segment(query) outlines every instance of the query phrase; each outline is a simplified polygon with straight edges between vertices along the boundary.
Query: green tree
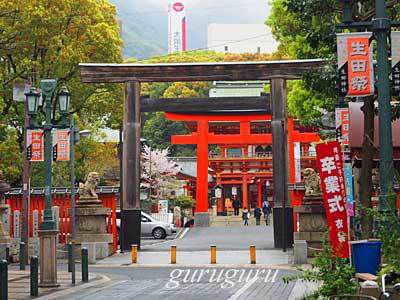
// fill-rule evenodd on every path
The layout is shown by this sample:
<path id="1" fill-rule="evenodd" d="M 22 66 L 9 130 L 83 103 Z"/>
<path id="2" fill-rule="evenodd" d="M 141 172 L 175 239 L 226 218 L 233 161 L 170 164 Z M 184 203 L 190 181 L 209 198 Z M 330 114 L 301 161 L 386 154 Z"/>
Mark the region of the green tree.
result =
<path id="1" fill-rule="evenodd" d="M 147 139 L 152 147 L 163 149 L 169 147 L 170 151 L 170 155 L 179 156 L 191 156 L 195 155 L 195 146 L 179 146 L 170 144 L 170 137 L 174 134 L 187 134 L 188 130 L 184 124 L 170 121 L 165 119 L 165 113 L 158 113 L 146 114 L 143 121 L 143 137 Z M 167 56 L 155 57 L 141 62 L 144 63 L 171 63 L 216 62 L 241 61 L 257 61 L 274 60 L 283 58 L 282 54 L 278 53 L 273 55 L 267 54 L 253 54 L 249 53 L 241 54 L 229 54 L 219 53 L 212 51 L 189 51 L 181 53 L 175 53 Z M 154 98 L 179 98 L 202 97 L 208 97 L 213 82 L 176 82 L 174 83 L 146 83 L 142 85 L 142 94 Z M 132 62 L 137 63 L 137 59 L 128 59 L 127 62 Z"/>
<path id="2" fill-rule="evenodd" d="M 5 146 L 13 144 L 20 145 L 17 154 L 21 155 L 23 138 L 22 130 L 23 124 L 23 104 L 14 102 L 12 97 L 13 85 L 17 82 L 29 82 L 38 87 L 40 79 L 49 78 L 58 78 L 58 86 L 67 85 L 72 95 L 72 110 L 77 113 L 83 124 L 88 124 L 101 118 L 103 125 L 114 125 L 122 114 L 122 91 L 119 85 L 85 85 L 80 82 L 79 69 L 78 64 L 82 62 L 118 62 L 122 61 L 121 52 L 122 42 L 119 35 L 120 31 L 116 17 L 116 9 L 106 0 L 68 0 L 58 1 L 36 0 L 27 1 L 23 0 L 0 0 L 0 147 L 6 151 L 10 151 L 15 148 Z M 10 157 L 2 153 L 1 162 L 8 171 L 16 163 L 22 160 L 8 160 L 3 157 Z M 20 175 L 11 170 L 8 175 L 15 183 Z M 5 140 L 8 145 L 1 145 Z M 44 117 L 39 115 L 39 119 Z"/>
<path id="3" fill-rule="evenodd" d="M 320 115 L 319 107 L 333 112 L 337 92 L 336 88 L 337 78 L 336 64 L 337 60 L 336 37 L 336 26 L 342 19 L 342 8 L 339 0 L 308 0 L 304 1 L 288 0 L 275 0 L 272 4 L 272 12 L 266 24 L 270 26 L 275 37 L 280 43 L 280 49 L 292 58 L 326 58 L 331 60 L 330 67 L 320 74 L 306 76 L 303 82 L 295 85 L 288 95 L 289 109 L 290 114 L 307 122 L 315 120 Z M 360 195 L 363 233 L 364 238 L 371 236 L 372 220 L 368 216 L 366 212 L 371 205 L 372 179 L 372 161 L 374 154 L 373 138 L 374 134 L 374 112 L 373 97 L 367 97 L 363 106 L 365 127 L 363 147 L 363 159 L 360 180 Z M 365 1 L 354 1 L 353 12 L 354 21 L 369 21 L 375 16 L 374 5 L 375 1 L 367 0 Z M 400 6 L 396 1 L 391 1 L 386 4 L 391 18 L 398 18 L 398 10 Z"/>

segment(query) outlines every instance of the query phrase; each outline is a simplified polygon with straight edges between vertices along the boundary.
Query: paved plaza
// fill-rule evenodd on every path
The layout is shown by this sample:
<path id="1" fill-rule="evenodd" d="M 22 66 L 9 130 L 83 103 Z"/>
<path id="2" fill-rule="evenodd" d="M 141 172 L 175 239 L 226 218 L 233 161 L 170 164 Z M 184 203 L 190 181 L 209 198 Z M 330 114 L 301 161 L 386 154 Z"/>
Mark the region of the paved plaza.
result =
<path id="1" fill-rule="evenodd" d="M 76 265 L 77 286 L 71 287 L 71 274 L 66 271 L 66 261 L 59 265 L 58 281 L 62 285 L 57 289 L 40 289 L 40 299 L 87 299 L 91 300 L 112 299 L 166 300 L 171 299 L 227 300 L 248 299 L 300 299 L 303 295 L 312 291 L 315 286 L 297 280 L 284 284 L 283 277 L 295 275 L 297 271 L 293 263 L 293 257 L 291 248 L 286 252 L 273 248 L 273 228 L 269 226 L 241 227 L 216 227 L 184 229 L 175 236 L 165 240 L 143 239 L 136 264 L 131 264 L 131 252 L 118 253 L 89 266 L 90 282 L 85 284 L 80 283 L 80 264 Z M 10 268 L 10 299 L 29 299 L 29 282 L 28 271 L 16 271 L 17 265 Z M 170 265 L 170 245 L 177 245 L 177 264 Z M 217 264 L 210 264 L 210 245 L 217 245 Z M 256 245 L 256 264 L 250 264 L 249 245 Z"/>
<path id="2" fill-rule="evenodd" d="M 273 234 L 273 227 L 271 226 L 259 225 L 261 226 L 223 227 L 198 227 L 190 228 L 182 239 L 169 240 L 164 243 L 160 243 L 155 245 L 143 245 L 143 251 L 169 251 L 171 245 L 176 245 L 180 251 L 208 251 L 211 245 L 216 245 L 218 250 L 248 250 L 250 245 L 255 245 L 258 250 L 270 250 L 274 249 Z"/>
<path id="3" fill-rule="evenodd" d="M 294 270 L 259 268 L 195 268 L 175 267 L 161 268 L 143 268 L 121 267 L 119 268 L 97 268 L 93 270 L 107 276 L 112 280 L 101 288 L 90 289 L 66 295 L 56 299 L 86 299 L 90 300 L 115 299 L 123 300 L 127 299 L 154 300 L 182 299 L 205 300 L 210 299 L 215 300 L 260 299 L 287 299 L 291 300 L 298 299 L 306 292 L 310 291 L 313 286 L 294 281 L 286 285 L 281 278 L 295 274 Z"/>

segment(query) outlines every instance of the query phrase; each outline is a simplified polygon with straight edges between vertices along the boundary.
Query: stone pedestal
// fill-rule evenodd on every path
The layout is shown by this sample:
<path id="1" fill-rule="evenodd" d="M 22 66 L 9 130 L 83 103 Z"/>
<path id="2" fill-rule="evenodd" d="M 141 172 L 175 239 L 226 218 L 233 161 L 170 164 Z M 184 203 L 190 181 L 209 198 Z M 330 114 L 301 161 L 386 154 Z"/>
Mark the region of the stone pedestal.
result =
<path id="1" fill-rule="evenodd" d="M 107 223 L 106 218 L 111 214 L 111 209 L 102 207 L 101 202 L 96 198 L 81 198 L 77 203 L 76 210 L 76 238 L 74 242 L 78 246 L 74 249 L 80 249 L 83 243 L 96 243 L 96 248 L 107 248 L 102 251 L 97 251 L 100 253 L 98 258 L 103 258 L 109 255 L 113 252 L 113 238 L 112 234 L 107 233 Z M 107 255 L 103 254 L 107 253 Z"/>
<path id="2" fill-rule="evenodd" d="M 326 216 L 322 196 L 307 196 L 303 199 L 303 203 L 301 206 L 295 207 L 295 212 L 298 213 L 298 219 L 299 225 L 298 232 L 294 232 L 294 240 L 303 240 L 307 241 L 308 253 L 308 257 L 313 257 L 316 251 L 313 249 L 322 249 L 322 243 L 327 226 Z"/>
<path id="3" fill-rule="evenodd" d="M 11 240 L 9 234 L 9 233 L 6 229 L 3 223 L 3 216 L 6 212 L 9 207 L 9 205 L 1 203 L 0 204 L 0 259 L 6 259 L 6 249 L 10 246 Z"/>
<path id="4" fill-rule="evenodd" d="M 0 244 L 9 244 L 11 240 L 10 239 L 9 234 L 5 227 L 3 223 L 3 216 L 9 208 L 9 205 L 0 203 Z"/>
<path id="5" fill-rule="evenodd" d="M 57 240 L 58 230 L 39 230 L 40 240 L 40 282 L 39 287 L 58 287 L 57 280 L 57 263 L 56 254 L 57 244 Z"/>

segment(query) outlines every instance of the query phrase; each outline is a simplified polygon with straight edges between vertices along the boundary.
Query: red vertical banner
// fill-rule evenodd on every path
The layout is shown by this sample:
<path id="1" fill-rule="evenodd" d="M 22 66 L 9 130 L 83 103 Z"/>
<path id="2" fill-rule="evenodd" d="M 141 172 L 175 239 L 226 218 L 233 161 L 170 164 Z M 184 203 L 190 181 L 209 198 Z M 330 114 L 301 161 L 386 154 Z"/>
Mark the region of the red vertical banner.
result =
<path id="1" fill-rule="evenodd" d="M 60 129 L 56 130 L 53 130 L 53 157 L 55 161 L 69 161 L 70 153 L 70 135 L 69 137 L 70 130 L 68 129 Z"/>
<path id="2" fill-rule="evenodd" d="M 338 257 L 345 258 L 349 258 L 348 229 L 346 202 L 346 194 L 341 147 L 339 142 L 336 141 L 332 142 L 319 144 L 316 146 L 317 162 L 317 166 L 320 176 L 326 214 L 330 237 L 330 241 L 332 248 L 333 254 Z"/>
<path id="3" fill-rule="evenodd" d="M 349 128 L 350 124 L 349 119 L 349 109 L 347 108 L 342 111 L 341 112 L 341 129 L 343 145 L 348 146 L 349 146 Z"/>
<path id="4" fill-rule="evenodd" d="M 44 140 L 43 131 L 41 130 L 27 130 L 27 159 L 32 162 L 35 162 L 44 161 Z"/>
<path id="5" fill-rule="evenodd" d="M 370 44 L 370 39 L 371 33 L 353 33 L 348 35 L 347 40 L 348 69 L 348 96 L 352 96 L 356 97 L 374 95 L 374 79 L 373 74 L 372 51 Z"/>

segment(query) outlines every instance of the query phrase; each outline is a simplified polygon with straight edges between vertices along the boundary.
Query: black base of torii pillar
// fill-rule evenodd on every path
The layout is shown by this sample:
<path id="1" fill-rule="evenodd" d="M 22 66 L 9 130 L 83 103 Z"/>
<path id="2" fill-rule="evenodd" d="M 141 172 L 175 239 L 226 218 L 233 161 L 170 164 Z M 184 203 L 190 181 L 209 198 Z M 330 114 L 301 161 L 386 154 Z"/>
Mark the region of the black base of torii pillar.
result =
<path id="1" fill-rule="evenodd" d="M 123 131 L 123 155 L 122 170 L 123 176 L 122 181 L 121 226 L 122 241 L 121 245 L 123 251 L 130 250 L 132 245 L 137 245 L 140 249 L 141 222 L 140 187 L 140 163 L 141 145 L 140 141 L 141 129 L 141 123 L 140 119 L 141 114 L 140 105 L 140 83 L 136 81 L 125 83 L 125 97 L 124 108 Z"/>
<path id="2" fill-rule="evenodd" d="M 272 139 L 273 161 L 274 206 L 273 210 L 274 240 L 274 247 L 283 249 L 285 252 L 287 247 L 292 247 L 293 243 L 293 233 L 294 229 L 293 222 L 293 211 L 291 204 L 288 200 L 288 158 L 287 109 L 287 101 L 286 80 L 283 78 L 274 78 L 270 80 L 271 86 L 272 114 Z"/>

